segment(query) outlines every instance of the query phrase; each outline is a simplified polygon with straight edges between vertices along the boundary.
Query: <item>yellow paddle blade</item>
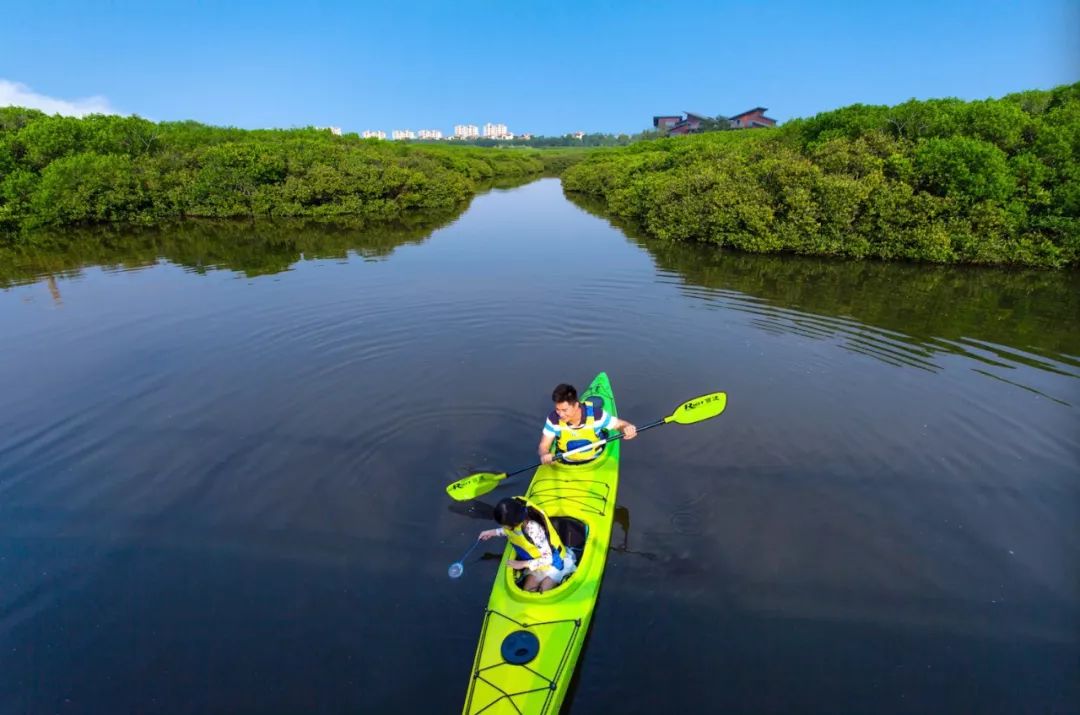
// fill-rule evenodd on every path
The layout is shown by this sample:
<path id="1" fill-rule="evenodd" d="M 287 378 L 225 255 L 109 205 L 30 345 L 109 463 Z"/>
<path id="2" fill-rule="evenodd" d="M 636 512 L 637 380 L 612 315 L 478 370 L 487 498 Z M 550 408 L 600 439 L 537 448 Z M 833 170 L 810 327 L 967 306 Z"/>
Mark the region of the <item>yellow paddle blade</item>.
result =
<path id="1" fill-rule="evenodd" d="M 691 399 L 678 407 L 669 417 L 665 418 L 665 422 L 673 422 L 685 425 L 699 422 L 719 415 L 726 409 L 727 397 L 726 392 L 717 392 Z"/>
<path id="2" fill-rule="evenodd" d="M 446 491 L 451 498 L 458 501 L 466 501 L 487 493 L 493 490 L 499 481 L 507 477 L 507 473 L 494 473 L 483 472 L 470 475 L 447 486 Z"/>

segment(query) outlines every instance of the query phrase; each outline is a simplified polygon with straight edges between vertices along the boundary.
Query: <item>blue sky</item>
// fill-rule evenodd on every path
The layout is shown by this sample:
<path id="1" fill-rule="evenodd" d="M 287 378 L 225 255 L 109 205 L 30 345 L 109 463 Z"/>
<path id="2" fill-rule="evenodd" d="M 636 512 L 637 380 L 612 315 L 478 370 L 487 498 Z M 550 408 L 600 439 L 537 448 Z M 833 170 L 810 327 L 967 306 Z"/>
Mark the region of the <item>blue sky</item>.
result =
<path id="1" fill-rule="evenodd" d="M 336 125 L 347 131 L 436 128 L 448 133 L 456 123 L 502 122 L 514 133 L 562 134 L 573 131 L 634 132 L 650 126 L 652 115 L 685 111 L 728 115 L 759 105 L 780 121 L 858 102 L 892 104 L 914 97 L 980 98 L 1080 81 L 1080 0 L 889 2 L 489 2 L 177 2 L 6 0 L 0 8 L 0 104 L 38 102 L 51 111 L 108 110 L 160 120 L 188 119 L 247 128 Z"/>

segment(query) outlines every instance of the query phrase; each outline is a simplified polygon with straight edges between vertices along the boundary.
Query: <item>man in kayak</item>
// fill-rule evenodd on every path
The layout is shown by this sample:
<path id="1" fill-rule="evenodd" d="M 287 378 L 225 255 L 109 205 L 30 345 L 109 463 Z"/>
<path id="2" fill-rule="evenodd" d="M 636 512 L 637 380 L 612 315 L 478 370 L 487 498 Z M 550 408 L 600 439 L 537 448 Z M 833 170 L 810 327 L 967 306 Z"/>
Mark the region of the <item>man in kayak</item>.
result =
<path id="1" fill-rule="evenodd" d="M 637 431 L 635 425 L 613 416 L 591 401 L 579 402 L 575 386 L 563 383 L 555 387 L 552 396 L 556 408 L 547 416 L 538 450 L 542 464 L 551 464 L 557 457 L 551 450 L 553 442 L 559 454 L 597 442 L 604 438 L 604 430 L 621 430 L 627 440 L 635 438 Z M 588 462 L 600 454 L 601 448 L 597 447 L 564 457 L 564 461 L 572 463 Z"/>
<path id="2" fill-rule="evenodd" d="M 482 541 L 499 536 L 506 536 L 514 548 L 517 558 L 508 561 L 507 566 L 515 570 L 522 569 L 526 570 L 526 577 L 521 586 L 522 590 L 544 592 L 552 589 L 577 568 L 573 553 L 563 545 L 559 536 L 546 514 L 523 497 L 511 497 L 499 501 L 494 510 L 494 518 L 502 527 L 483 531 L 477 537 Z"/>

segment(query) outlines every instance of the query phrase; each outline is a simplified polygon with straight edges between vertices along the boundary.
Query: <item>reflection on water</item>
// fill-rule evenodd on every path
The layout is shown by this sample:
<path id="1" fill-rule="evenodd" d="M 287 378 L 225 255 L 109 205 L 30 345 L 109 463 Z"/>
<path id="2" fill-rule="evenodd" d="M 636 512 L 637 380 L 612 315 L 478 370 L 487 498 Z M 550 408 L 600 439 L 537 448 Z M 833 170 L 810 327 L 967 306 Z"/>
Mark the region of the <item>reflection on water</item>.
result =
<path id="1" fill-rule="evenodd" d="M 190 223 L 174 230 L 72 233 L 49 248 L 0 258 L 0 386 L 0 713 L 408 712 L 421 692 L 426 711 L 458 712 L 502 544 L 472 552 L 462 579 L 447 579 L 446 569 L 491 522 L 491 503 L 526 490 L 528 473 L 507 479 L 483 501 L 448 501 L 444 485 L 474 471 L 497 471 L 532 462 L 553 385 L 609 372 L 625 419 L 648 423 L 691 396 L 722 389 L 730 395 L 726 414 L 704 424 L 655 429 L 625 446 L 610 557 L 570 713 L 621 712 L 1078 712 L 1080 513 L 1080 298 L 1075 275 L 749 256 L 644 240 L 566 201 L 556 180 L 479 196 L 461 216 L 415 217 L 395 227 L 342 222 Z"/>
<path id="2" fill-rule="evenodd" d="M 194 272 L 203 273 L 209 270 L 232 270 L 249 277 L 278 273 L 287 270 L 300 260 L 346 259 L 350 252 L 366 260 L 377 260 L 387 257 L 400 245 L 423 242 L 435 230 L 453 221 L 458 213 L 413 215 L 399 221 L 370 224 L 362 220 L 289 219 L 277 221 L 192 220 L 156 228 L 104 227 L 65 229 L 62 234 L 40 234 L 35 247 L 0 254 L 0 288 L 35 281 L 45 274 L 51 282 L 50 289 L 55 290 L 55 276 L 74 277 L 83 267 L 100 266 L 115 270 L 135 270 L 155 265 L 163 259 Z"/>
<path id="3" fill-rule="evenodd" d="M 767 333 L 833 341 L 842 349 L 895 365 L 939 372 L 944 356 L 961 356 L 977 364 L 970 369 L 1066 405 L 1068 401 L 1014 381 L 1009 374 L 1021 365 L 1072 378 L 1080 378 L 1080 333 L 1075 329 L 1080 310 L 1080 272 L 1025 270 L 829 260 L 792 256 L 751 255 L 718 250 L 713 247 L 654 240 L 630 222 L 605 215 L 601 201 L 574 193 L 565 194 L 576 205 L 611 222 L 654 257 L 661 281 L 670 281 L 711 309 L 739 311 L 753 316 L 752 324 Z"/>
<path id="4" fill-rule="evenodd" d="M 468 207 L 467 203 L 453 211 L 408 213 L 393 221 L 374 221 L 358 217 L 304 218 L 253 221 L 193 219 L 150 228 L 108 225 L 37 232 L 31 242 L 12 248 L 0 247 L 0 288 L 47 279 L 55 301 L 61 302 L 54 276 L 73 277 L 84 267 L 101 266 L 116 270 L 134 270 L 155 265 L 162 259 L 200 273 L 210 270 L 230 270 L 252 277 L 284 272 L 301 260 L 346 259 L 351 253 L 367 261 L 387 258 L 399 246 L 423 242 L 435 231 L 455 221 Z M 535 177 L 510 177 L 482 184 L 481 193 L 509 189 L 533 181 Z"/>

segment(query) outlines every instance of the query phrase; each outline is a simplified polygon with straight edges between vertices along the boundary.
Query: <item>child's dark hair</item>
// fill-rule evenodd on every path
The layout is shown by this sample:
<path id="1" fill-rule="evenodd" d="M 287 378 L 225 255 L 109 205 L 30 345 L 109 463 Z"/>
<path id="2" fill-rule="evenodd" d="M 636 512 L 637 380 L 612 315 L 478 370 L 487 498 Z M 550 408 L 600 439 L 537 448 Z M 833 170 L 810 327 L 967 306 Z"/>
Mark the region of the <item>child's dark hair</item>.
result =
<path id="1" fill-rule="evenodd" d="M 544 531 L 550 543 L 550 537 L 543 514 L 534 507 L 526 505 L 525 501 L 519 497 L 510 497 L 502 500 L 496 504 L 493 513 L 494 520 L 501 525 L 510 527 L 519 525 L 528 519 L 538 523 Z"/>

